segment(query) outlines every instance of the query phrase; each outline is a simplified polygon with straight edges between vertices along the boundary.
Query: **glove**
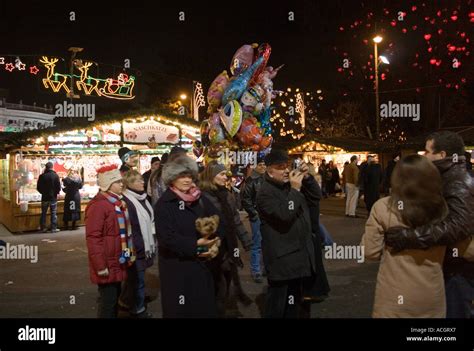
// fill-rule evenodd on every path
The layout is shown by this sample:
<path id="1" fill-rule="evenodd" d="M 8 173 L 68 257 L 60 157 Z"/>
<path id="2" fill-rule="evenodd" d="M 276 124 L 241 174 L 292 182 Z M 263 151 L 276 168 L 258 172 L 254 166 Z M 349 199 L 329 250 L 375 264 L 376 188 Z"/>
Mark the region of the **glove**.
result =
<path id="1" fill-rule="evenodd" d="M 108 268 L 104 268 L 106 269 L 97 272 L 98 275 L 102 277 L 107 277 L 109 274 Z"/>
<path id="2" fill-rule="evenodd" d="M 403 241 L 399 240 L 402 238 L 405 238 L 401 235 L 401 231 L 405 228 L 401 227 L 389 227 L 384 233 L 384 239 L 389 251 L 393 254 L 399 253 L 400 252 L 404 250 L 404 247 L 402 247 Z"/>

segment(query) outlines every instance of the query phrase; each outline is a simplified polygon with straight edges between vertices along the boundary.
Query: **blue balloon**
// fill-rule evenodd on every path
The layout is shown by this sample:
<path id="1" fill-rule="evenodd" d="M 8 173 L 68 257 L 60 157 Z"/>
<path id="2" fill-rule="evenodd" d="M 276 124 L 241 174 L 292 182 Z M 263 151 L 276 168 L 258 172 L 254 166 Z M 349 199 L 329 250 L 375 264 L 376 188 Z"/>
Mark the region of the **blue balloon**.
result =
<path id="1" fill-rule="evenodd" d="M 261 65 L 263 61 L 263 57 L 260 57 L 244 72 L 238 76 L 235 80 L 231 81 L 229 85 L 226 89 L 223 95 L 222 100 L 222 105 L 225 106 L 229 101 L 233 100 L 237 100 L 239 101 L 242 95 L 245 91 L 252 76 L 256 69 Z"/>

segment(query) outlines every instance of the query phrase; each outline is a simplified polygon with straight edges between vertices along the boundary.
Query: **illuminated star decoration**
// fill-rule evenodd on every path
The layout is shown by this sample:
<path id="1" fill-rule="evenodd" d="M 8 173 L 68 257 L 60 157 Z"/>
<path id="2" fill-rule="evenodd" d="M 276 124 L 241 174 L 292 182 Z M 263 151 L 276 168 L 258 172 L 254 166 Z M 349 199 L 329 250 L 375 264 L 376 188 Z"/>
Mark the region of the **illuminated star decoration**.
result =
<path id="1" fill-rule="evenodd" d="M 20 62 L 18 65 L 18 70 L 24 70 L 26 69 L 26 65 L 24 63 Z"/>
<path id="2" fill-rule="evenodd" d="M 35 66 L 30 66 L 29 69 L 30 70 L 30 74 L 32 74 L 36 75 L 39 71 L 39 69 Z"/>
<path id="3" fill-rule="evenodd" d="M 0 57 L 0 63 L 2 66 L 5 62 L 4 63 L 5 58 L 4 57 Z"/>
<path id="4" fill-rule="evenodd" d="M 12 72 L 15 68 L 15 67 L 12 63 L 8 63 L 5 65 L 5 69 L 9 71 L 10 72 Z"/>

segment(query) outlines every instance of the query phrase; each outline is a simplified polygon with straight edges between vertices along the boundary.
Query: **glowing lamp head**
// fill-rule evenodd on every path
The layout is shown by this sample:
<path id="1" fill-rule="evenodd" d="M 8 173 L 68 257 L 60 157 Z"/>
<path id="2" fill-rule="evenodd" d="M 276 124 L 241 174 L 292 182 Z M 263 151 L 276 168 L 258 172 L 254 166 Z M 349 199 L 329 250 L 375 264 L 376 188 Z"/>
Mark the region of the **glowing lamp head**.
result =
<path id="1" fill-rule="evenodd" d="M 379 43 L 384 39 L 380 36 L 377 36 L 373 38 L 373 41 L 378 44 Z"/>

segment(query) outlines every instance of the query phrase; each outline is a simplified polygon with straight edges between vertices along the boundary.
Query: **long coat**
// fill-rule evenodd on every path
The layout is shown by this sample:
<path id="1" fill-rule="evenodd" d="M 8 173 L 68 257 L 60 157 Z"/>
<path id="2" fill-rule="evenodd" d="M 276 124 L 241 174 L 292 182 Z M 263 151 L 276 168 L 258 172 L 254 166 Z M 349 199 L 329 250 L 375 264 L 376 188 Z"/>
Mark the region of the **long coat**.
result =
<path id="1" fill-rule="evenodd" d="M 163 318 L 217 318 L 217 309 L 213 276 L 208 264 L 205 260 L 197 257 L 197 240 L 202 236 L 196 231 L 195 220 L 200 217 L 206 217 L 218 214 L 211 202 L 203 196 L 197 201 L 183 207 L 182 201 L 170 188 L 161 196 L 155 207 L 155 222 L 158 241 L 158 256 L 163 314 Z"/>
<path id="2" fill-rule="evenodd" d="M 383 175 L 381 167 L 379 164 L 369 164 L 365 169 L 363 178 L 364 186 L 363 185 L 364 191 L 364 201 L 366 202 L 367 208 L 369 211 L 373 205 L 380 197 L 380 185 L 383 179 Z"/>
<path id="3" fill-rule="evenodd" d="M 137 210 L 133 202 L 124 195 L 123 199 L 127 205 L 131 227 L 133 244 L 135 251 L 136 259 L 135 263 L 137 271 L 143 271 L 152 266 L 153 264 L 153 258 L 148 258 L 146 257 L 144 240 L 140 228 Z M 140 210 L 147 211 L 143 206 Z M 154 223 L 151 224 L 154 225 Z"/>
<path id="4" fill-rule="evenodd" d="M 63 179 L 63 191 L 65 192 L 63 221 L 76 221 L 80 220 L 81 214 L 81 199 L 79 191 L 83 186 L 82 182 L 80 178 L 75 178 L 67 177 Z"/>
<path id="5" fill-rule="evenodd" d="M 277 184 L 266 174 L 257 197 L 257 208 L 261 219 L 262 249 L 264 263 L 269 280 L 278 281 L 309 277 L 316 271 L 316 264 L 312 228 L 312 223 L 308 201 L 312 201 L 312 197 L 305 198 L 305 193 L 314 192 L 317 184 L 313 177 L 304 179 L 301 192 L 291 188 L 289 183 L 283 184 Z"/>
<path id="6" fill-rule="evenodd" d="M 385 245 L 384 238 L 384 232 L 390 227 L 406 227 L 403 223 L 397 210 L 389 206 L 390 197 L 385 197 L 376 202 L 368 219 L 361 244 L 364 248 L 365 259 L 381 260 L 377 280 L 373 313 L 373 317 L 386 318 L 444 318 L 446 314 L 445 290 L 442 265 L 446 250 L 446 246 L 434 246 L 425 250 L 405 250 L 397 254 L 392 254 Z M 459 247 L 459 255 L 465 257 L 469 254 L 465 247 Z"/>
<path id="7" fill-rule="evenodd" d="M 118 263 L 121 253 L 121 245 L 119 227 L 114 205 L 101 193 L 98 193 L 87 205 L 85 213 L 86 235 L 86 240 L 88 251 L 90 274 L 91 281 L 96 284 L 103 284 L 107 283 L 120 282 L 126 279 L 126 265 Z M 109 271 L 109 275 L 105 277 L 98 276 L 97 272 L 105 269 L 107 267 Z"/>

